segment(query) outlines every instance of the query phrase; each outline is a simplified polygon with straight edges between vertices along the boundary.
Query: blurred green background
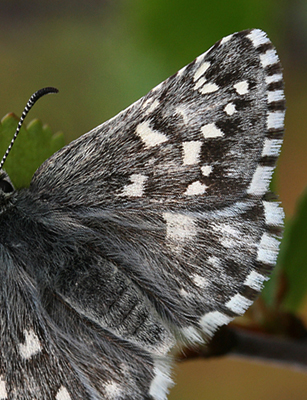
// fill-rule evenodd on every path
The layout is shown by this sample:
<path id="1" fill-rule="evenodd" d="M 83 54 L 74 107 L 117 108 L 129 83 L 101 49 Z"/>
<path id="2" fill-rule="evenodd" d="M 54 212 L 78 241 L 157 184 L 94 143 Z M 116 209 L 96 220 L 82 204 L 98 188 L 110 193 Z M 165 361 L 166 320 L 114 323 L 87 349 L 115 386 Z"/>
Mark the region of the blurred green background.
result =
<path id="1" fill-rule="evenodd" d="M 234 32 L 253 27 L 265 30 L 275 45 L 283 64 L 287 98 L 286 135 L 281 157 L 279 162 L 276 185 L 288 219 L 294 214 L 296 203 L 307 183 L 307 0 L 222 0 L 214 1 L 204 0 L 177 1 L 147 0 L 86 0 L 60 0 L 46 1 L 0 0 L 0 80 L 1 84 L 0 117 L 11 111 L 20 115 L 29 96 L 39 88 L 52 85 L 60 90 L 60 94 L 42 99 L 31 113 L 32 118 L 37 117 L 49 124 L 54 132 L 63 131 L 68 142 L 111 117 L 146 93 L 153 87 L 201 54 L 222 37 Z M 218 359 L 210 361 L 186 362 L 175 368 L 177 385 L 171 391 L 170 400 L 234 399 L 265 400 L 302 400 L 307 398 L 307 376 L 297 371 L 280 369 L 271 366 L 255 365 L 243 360 Z M 300 315 L 307 321 L 307 303 L 300 308 Z"/>

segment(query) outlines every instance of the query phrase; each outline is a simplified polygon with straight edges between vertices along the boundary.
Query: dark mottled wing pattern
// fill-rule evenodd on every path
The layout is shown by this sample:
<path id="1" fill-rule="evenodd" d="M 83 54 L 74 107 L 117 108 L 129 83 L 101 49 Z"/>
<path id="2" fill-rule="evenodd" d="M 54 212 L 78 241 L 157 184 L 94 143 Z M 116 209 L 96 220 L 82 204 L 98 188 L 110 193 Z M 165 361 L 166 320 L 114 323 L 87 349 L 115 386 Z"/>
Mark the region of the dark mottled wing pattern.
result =
<path id="1" fill-rule="evenodd" d="M 5 276 L 18 265 L 19 277 L 3 300 L 5 304 L 1 317 L 9 330 L 11 315 L 5 311 L 12 306 L 8 298 L 19 297 L 20 311 L 25 317 L 20 321 L 15 309 L 12 314 L 17 321 L 6 346 L 20 359 L 20 373 L 24 383 L 24 397 L 13 394 L 17 384 L 10 376 L 12 365 L 1 364 L 0 397 L 11 399 L 35 397 L 35 387 L 44 387 L 44 399 L 68 400 L 73 399 L 165 399 L 170 380 L 167 354 L 178 339 L 196 342 L 212 335 L 216 329 L 241 314 L 251 305 L 276 261 L 283 213 L 277 202 L 271 202 L 267 193 L 282 141 L 285 103 L 281 67 L 273 45 L 262 31 L 252 30 L 230 35 L 115 117 L 76 140 L 52 156 L 35 173 L 29 190 L 19 193 L 6 216 L 6 226 L 17 219 L 24 223 L 15 229 L 8 260 L 2 260 L 8 266 Z M 26 260 L 16 244 L 16 236 L 23 244 L 23 249 L 32 248 Z M 29 235 L 21 234 L 27 222 Z M 44 363 L 43 373 L 35 370 Z"/>

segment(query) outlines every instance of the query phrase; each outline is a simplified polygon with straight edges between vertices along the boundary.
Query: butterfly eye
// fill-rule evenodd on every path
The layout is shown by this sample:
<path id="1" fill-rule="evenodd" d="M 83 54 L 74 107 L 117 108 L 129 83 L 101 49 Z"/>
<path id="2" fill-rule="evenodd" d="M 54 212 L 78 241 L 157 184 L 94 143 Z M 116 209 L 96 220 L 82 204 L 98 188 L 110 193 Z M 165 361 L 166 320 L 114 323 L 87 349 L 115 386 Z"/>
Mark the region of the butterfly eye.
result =
<path id="1" fill-rule="evenodd" d="M 5 193 L 10 193 L 14 191 L 14 189 L 11 183 L 5 180 L 0 180 L 0 190 L 4 192 Z"/>

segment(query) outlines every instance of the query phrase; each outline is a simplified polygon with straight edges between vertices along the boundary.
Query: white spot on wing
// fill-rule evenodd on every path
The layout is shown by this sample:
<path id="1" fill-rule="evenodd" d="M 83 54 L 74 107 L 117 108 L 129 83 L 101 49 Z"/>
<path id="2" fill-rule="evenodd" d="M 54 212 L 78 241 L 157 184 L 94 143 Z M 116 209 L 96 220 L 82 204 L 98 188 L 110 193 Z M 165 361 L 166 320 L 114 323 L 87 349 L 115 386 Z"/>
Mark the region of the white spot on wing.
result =
<path id="1" fill-rule="evenodd" d="M 264 32 L 258 29 L 253 29 L 247 36 L 252 42 L 254 46 L 256 48 L 263 44 L 270 43 L 270 41 Z"/>
<path id="2" fill-rule="evenodd" d="M 258 195 L 262 195 L 266 193 L 268 189 L 271 178 L 273 171 L 273 167 L 265 166 L 261 166 L 259 164 L 255 171 L 251 182 L 247 191 L 248 194 Z"/>
<path id="3" fill-rule="evenodd" d="M 214 83 L 208 83 L 204 85 L 199 91 L 203 94 L 213 93 L 214 92 L 218 90 L 219 89 L 218 85 L 217 85 Z"/>
<path id="4" fill-rule="evenodd" d="M 269 84 L 276 82 L 282 81 L 283 77 L 282 78 L 282 74 L 276 74 L 268 76 L 265 79 L 266 83 Z"/>
<path id="5" fill-rule="evenodd" d="M 220 45 L 222 45 L 229 41 L 233 36 L 233 34 L 231 34 L 221 39 Z"/>
<path id="6" fill-rule="evenodd" d="M 220 259 L 215 256 L 210 256 L 208 259 L 208 263 L 212 265 L 212 266 L 216 268 L 220 268 L 221 267 L 221 263 Z"/>
<path id="7" fill-rule="evenodd" d="M 213 311 L 208 313 L 201 317 L 199 323 L 205 333 L 211 336 L 212 336 L 217 329 L 218 328 L 222 326 L 227 324 L 233 320 L 233 318 L 226 315 L 218 311 Z"/>
<path id="8" fill-rule="evenodd" d="M 210 66 L 210 62 L 205 62 L 201 64 L 196 71 L 193 77 L 194 82 L 198 80 L 208 69 Z"/>
<path id="9" fill-rule="evenodd" d="M 28 359 L 37 354 L 42 350 L 42 347 L 38 337 L 32 329 L 28 331 L 24 329 L 25 342 L 24 344 L 20 343 L 19 346 L 19 352 L 21 356 L 25 359 Z"/>
<path id="10" fill-rule="evenodd" d="M 260 55 L 260 61 L 263 67 L 264 68 L 271 65 L 278 63 L 279 61 L 276 51 L 274 49 L 270 49 L 265 53 Z"/>
<path id="11" fill-rule="evenodd" d="M 201 171 L 203 176 L 209 176 L 213 169 L 212 166 L 206 165 L 205 165 L 201 167 Z"/>
<path id="12" fill-rule="evenodd" d="M 196 83 L 194 87 L 194 90 L 197 90 L 205 84 L 206 80 L 205 78 L 201 77 Z"/>
<path id="13" fill-rule="evenodd" d="M 264 208 L 265 214 L 265 221 L 267 225 L 276 226 L 281 226 L 283 225 L 284 213 L 283 209 L 280 206 L 278 202 L 273 202 L 263 201 Z"/>
<path id="14" fill-rule="evenodd" d="M 224 136 L 224 133 L 214 124 L 216 123 L 209 123 L 211 124 L 204 125 L 201 129 L 202 134 L 203 134 L 205 139 L 209 138 L 213 138 L 220 137 Z"/>
<path id="15" fill-rule="evenodd" d="M 146 115 L 152 113 L 159 105 L 160 103 L 156 98 L 145 112 Z M 145 103 L 143 107 L 146 107 Z M 150 98 L 149 100 L 151 100 Z"/>
<path id="16" fill-rule="evenodd" d="M 197 230 L 195 224 L 195 220 L 193 217 L 179 213 L 174 213 L 166 212 L 162 214 L 167 224 L 166 227 L 166 238 L 171 239 L 178 241 L 184 241 L 187 239 L 191 239 L 197 234 Z"/>
<path id="17" fill-rule="evenodd" d="M 192 277 L 192 279 L 196 286 L 202 289 L 203 289 L 208 286 L 208 279 L 202 276 L 197 274 L 193 274 Z"/>
<path id="18" fill-rule="evenodd" d="M 236 90 L 239 95 L 243 95 L 249 92 L 249 86 L 247 81 L 245 80 L 240 82 L 239 82 L 233 85 L 234 89 Z"/>
<path id="19" fill-rule="evenodd" d="M 177 76 L 181 76 L 185 71 L 186 70 L 186 66 L 182 68 L 177 72 Z"/>
<path id="20" fill-rule="evenodd" d="M 193 326 L 189 326 L 189 327 L 182 328 L 181 331 L 183 335 L 189 342 L 196 343 L 203 343 L 203 340 L 199 333 Z"/>
<path id="21" fill-rule="evenodd" d="M 187 292 L 185 289 L 181 288 L 180 288 L 179 292 L 181 296 L 186 298 L 191 297 L 191 293 Z"/>
<path id="22" fill-rule="evenodd" d="M 268 91 L 268 95 L 267 93 L 268 99 L 268 103 L 270 103 L 278 101 L 284 100 L 285 98 L 283 90 L 276 90 L 274 91 Z"/>
<path id="23" fill-rule="evenodd" d="M 149 394 L 156 400 L 167 400 L 168 389 L 173 383 L 173 382 L 169 375 L 170 374 L 169 370 L 169 366 L 166 364 L 162 364 L 161 362 L 155 361 L 154 365 L 154 369 L 153 371 L 155 376 L 151 383 L 149 390 Z"/>
<path id="24" fill-rule="evenodd" d="M 282 143 L 283 142 L 282 139 L 271 139 L 265 138 L 264 146 L 263 149 L 262 153 L 262 157 L 267 156 L 273 156 L 277 157 L 279 154 Z"/>
<path id="25" fill-rule="evenodd" d="M 260 243 L 258 247 L 257 258 L 258 261 L 274 265 L 276 262 L 277 257 L 279 249 L 279 241 L 274 237 L 267 233 L 263 233 Z"/>
<path id="26" fill-rule="evenodd" d="M 246 278 L 244 282 L 244 284 L 252 289 L 257 291 L 260 292 L 263 286 L 263 283 L 268 280 L 269 280 L 269 278 L 262 275 L 255 271 L 251 271 L 249 275 Z"/>
<path id="27" fill-rule="evenodd" d="M 6 389 L 6 384 L 5 380 L 3 376 L 0 376 L 0 400 L 4 400 L 8 398 L 8 395 Z"/>
<path id="28" fill-rule="evenodd" d="M 220 235 L 221 235 L 220 241 L 223 246 L 227 248 L 235 247 L 236 246 L 240 243 L 240 239 L 242 235 L 241 231 L 228 224 L 224 223 L 221 223 L 217 224 L 212 224 L 212 228 Z"/>
<path id="29" fill-rule="evenodd" d="M 113 381 L 108 381 L 110 382 L 107 382 L 104 388 L 108 397 L 108 399 L 113 399 L 115 400 L 119 398 L 122 393 L 122 389 L 121 388 L 117 383 Z"/>
<path id="30" fill-rule="evenodd" d="M 149 121 L 145 121 L 141 123 L 136 127 L 136 133 L 141 139 L 144 143 L 147 148 L 153 147 L 158 145 L 168 140 L 168 138 L 163 134 L 150 128 L 150 124 Z"/>
<path id="31" fill-rule="evenodd" d="M 229 235 L 237 238 L 241 236 L 241 231 L 235 228 L 231 225 L 224 223 L 222 223 L 215 226 L 213 227 L 217 230 L 223 234 Z"/>
<path id="32" fill-rule="evenodd" d="M 202 63 L 208 51 L 206 51 L 206 52 L 197 57 L 195 61 L 199 64 Z"/>
<path id="33" fill-rule="evenodd" d="M 56 400 L 71 400 L 71 395 L 70 397 L 69 393 L 66 388 L 62 385 L 59 390 L 56 396 Z"/>
<path id="34" fill-rule="evenodd" d="M 231 116 L 232 115 L 237 111 L 234 104 L 233 103 L 229 103 L 225 106 L 224 111 L 225 111 L 227 115 Z"/>
<path id="35" fill-rule="evenodd" d="M 230 310 L 239 315 L 243 314 L 246 310 L 246 309 L 254 302 L 250 300 L 238 293 L 232 297 L 225 305 Z"/>
<path id="36" fill-rule="evenodd" d="M 283 129 L 284 124 L 284 120 L 285 112 L 283 111 L 277 111 L 275 112 L 270 112 L 267 117 L 267 129 Z"/>
<path id="37" fill-rule="evenodd" d="M 183 142 L 182 144 L 183 148 L 183 164 L 186 165 L 191 165 L 196 164 L 199 162 L 199 158 L 202 142 L 200 141 L 191 141 L 187 142 Z"/>
<path id="38" fill-rule="evenodd" d="M 133 174 L 129 177 L 132 183 L 128 185 L 124 186 L 121 196 L 136 197 L 140 197 L 143 195 L 144 189 L 144 185 L 148 177 L 144 175 L 140 174 Z"/>
<path id="39" fill-rule="evenodd" d="M 148 107 L 148 106 L 152 101 L 152 97 L 149 98 L 143 103 L 142 108 L 144 109 Z"/>
<path id="40" fill-rule="evenodd" d="M 159 84 L 150 91 L 153 92 L 160 91 L 164 84 L 164 82 L 162 82 Z"/>
<path id="41" fill-rule="evenodd" d="M 196 181 L 194 182 L 188 186 L 184 194 L 187 195 L 199 195 L 204 194 L 208 186 L 207 186 L 199 181 Z"/>

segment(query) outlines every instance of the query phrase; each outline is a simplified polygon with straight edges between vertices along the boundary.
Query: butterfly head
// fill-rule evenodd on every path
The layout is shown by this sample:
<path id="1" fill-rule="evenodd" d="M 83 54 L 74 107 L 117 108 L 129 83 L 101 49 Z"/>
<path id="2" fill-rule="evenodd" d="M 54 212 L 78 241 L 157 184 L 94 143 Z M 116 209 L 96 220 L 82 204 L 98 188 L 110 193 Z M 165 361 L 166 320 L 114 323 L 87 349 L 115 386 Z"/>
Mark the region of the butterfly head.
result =
<path id="1" fill-rule="evenodd" d="M 14 187 L 8 175 L 4 170 L 0 169 L 0 213 L 3 206 L 5 206 L 12 195 L 15 191 Z"/>
<path id="2" fill-rule="evenodd" d="M 0 170 L 0 193 L 3 193 L 9 195 L 14 191 L 14 187 L 8 175 L 4 170 Z"/>

